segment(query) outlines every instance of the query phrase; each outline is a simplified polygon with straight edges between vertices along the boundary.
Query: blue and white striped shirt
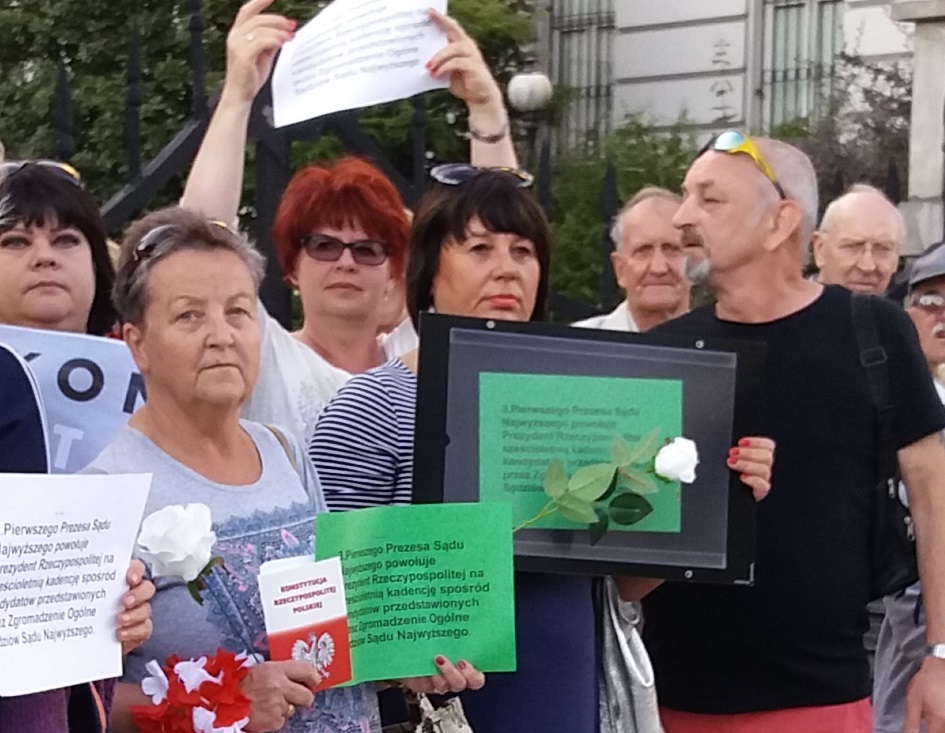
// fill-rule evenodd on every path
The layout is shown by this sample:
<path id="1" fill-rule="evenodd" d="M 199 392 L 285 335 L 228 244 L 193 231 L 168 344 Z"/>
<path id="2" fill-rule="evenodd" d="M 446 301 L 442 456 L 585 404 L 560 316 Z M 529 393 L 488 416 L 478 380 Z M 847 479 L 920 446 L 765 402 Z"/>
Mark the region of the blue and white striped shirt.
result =
<path id="1" fill-rule="evenodd" d="M 319 416 L 308 450 L 320 478 L 327 503 L 333 512 L 385 505 L 405 505 L 411 503 L 413 464 L 413 442 L 415 418 L 417 379 L 413 372 L 398 358 L 351 378 L 328 404 Z"/>

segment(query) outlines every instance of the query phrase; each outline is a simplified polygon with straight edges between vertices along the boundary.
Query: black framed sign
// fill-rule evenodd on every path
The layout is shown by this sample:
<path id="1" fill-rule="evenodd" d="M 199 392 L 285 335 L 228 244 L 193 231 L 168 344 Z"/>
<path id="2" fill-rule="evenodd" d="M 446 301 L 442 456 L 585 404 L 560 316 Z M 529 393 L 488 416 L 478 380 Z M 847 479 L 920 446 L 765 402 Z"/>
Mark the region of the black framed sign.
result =
<path id="1" fill-rule="evenodd" d="M 750 584 L 753 580 L 756 508 L 751 493 L 726 466 L 727 451 L 742 436 L 764 434 L 759 422 L 764 356 L 763 345 L 717 339 L 698 339 L 422 314 L 414 462 L 414 502 L 510 501 L 514 507 L 516 566 L 525 570 L 589 574 L 634 575 L 705 582 Z M 692 452 L 699 454 L 692 477 Z"/>

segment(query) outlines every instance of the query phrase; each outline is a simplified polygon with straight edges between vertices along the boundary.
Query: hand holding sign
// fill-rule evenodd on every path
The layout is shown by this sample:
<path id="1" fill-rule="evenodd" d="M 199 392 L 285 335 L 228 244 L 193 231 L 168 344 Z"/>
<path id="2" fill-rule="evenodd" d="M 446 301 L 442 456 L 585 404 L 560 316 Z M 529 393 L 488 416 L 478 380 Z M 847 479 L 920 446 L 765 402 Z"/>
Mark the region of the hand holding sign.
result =
<path id="1" fill-rule="evenodd" d="M 426 64 L 432 77 L 449 80 L 449 90 L 454 96 L 467 104 L 470 108 L 497 103 L 502 105 L 502 93 L 492 75 L 480 50 L 475 42 L 464 30 L 456 20 L 431 9 L 429 16 L 436 26 L 446 34 L 448 45 L 433 56 Z"/>
<path id="2" fill-rule="evenodd" d="M 276 56 L 281 47 L 293 37 L 297 22 L 279 15 L 262 13 L 274 0 L 250 0 L 241 7 L 227 36 L 226 76 L 222 95 L 231 96 L 250 105 L 268 79 Z"/>

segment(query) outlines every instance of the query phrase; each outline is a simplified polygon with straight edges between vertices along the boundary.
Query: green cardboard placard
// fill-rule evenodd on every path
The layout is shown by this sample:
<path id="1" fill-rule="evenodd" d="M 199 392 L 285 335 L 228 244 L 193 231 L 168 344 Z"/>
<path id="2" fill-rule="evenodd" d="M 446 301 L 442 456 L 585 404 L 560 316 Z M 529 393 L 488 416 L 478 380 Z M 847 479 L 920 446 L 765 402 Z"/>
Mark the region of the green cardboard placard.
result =
<path id="1" fill-rule="evenodd" d="M 316 521 L 316 559 L 340 556 L 344 573 L 351 645 L 353 683 L 437 674 L 434 657 L 440 654 L 455 662 L 463 658 L 484 672 L 514 671 L 516 667 L 513 561 L 510 506 L 506 503 L 483 503 L 383 507 L 319 515 Z"/>
<path id="2" fill-rule="evenodd" d="M 681 380 L 481 372 L 479 376 L 479 493 L 481 502 L 507 502 L 513 506 L 513 527 L 535 517 L 549 501 L 542 484 L 550 461 L 560 459 L 570 475 L 583 466 L 611 461 L 611 446 L 616 435 L 625 438 L 631 446 L 652 431 L 657 430 L 660 444 L 682 434 L 683 385 Z M 629 527 L 611 523 L 611 531 L 679 533 L 682 525 L 679 482 L 655 481 L 645 498 L 652 506 L 652 513 Z M 575 530 L 588 527 L 555 513 L 532 524 L 534 528 Z"/>

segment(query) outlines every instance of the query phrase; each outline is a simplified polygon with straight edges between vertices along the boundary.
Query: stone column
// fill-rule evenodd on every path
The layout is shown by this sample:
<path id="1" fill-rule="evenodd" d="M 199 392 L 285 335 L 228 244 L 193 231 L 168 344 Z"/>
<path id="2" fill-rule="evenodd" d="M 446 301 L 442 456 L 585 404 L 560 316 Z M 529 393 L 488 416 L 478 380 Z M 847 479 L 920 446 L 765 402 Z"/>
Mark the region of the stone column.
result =
<path id="1" fill-rule="evenodd" d="M 914 22 L 916 26 L 913 61 L 914 65 L 909 158 L 909 199 L 900 206 L 907 223 L 907 244 L 903 254 L 914 255 L 926 246 L 943 240 L 943 180 L 945 176 L 945 155 L 942 148 L 945 143 L 945 0 L 895 0 L 892 4 L 892 18 L 897 21 Z"/>

